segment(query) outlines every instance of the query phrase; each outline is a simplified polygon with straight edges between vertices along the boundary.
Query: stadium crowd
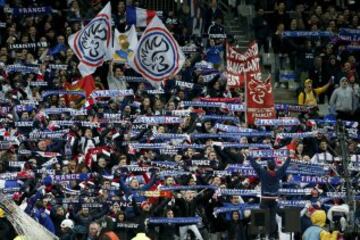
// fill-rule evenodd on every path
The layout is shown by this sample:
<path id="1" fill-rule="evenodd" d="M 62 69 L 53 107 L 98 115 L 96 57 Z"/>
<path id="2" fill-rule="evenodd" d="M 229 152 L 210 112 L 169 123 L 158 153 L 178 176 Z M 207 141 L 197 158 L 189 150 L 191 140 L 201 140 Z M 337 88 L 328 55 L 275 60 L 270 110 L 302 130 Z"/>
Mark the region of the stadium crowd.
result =
<path id="1" fill-rule="evenodd" d="M 163 90 L 155 90 L 126 64 L 106 63 L 90 77 L 83 81 L 77 68 L 78 60 L 66 42 L 68 37 L 98 13 L 107 2 L 99 0 L 85 1 L 36 0 L 30 1 L 7 0 L 0 10 L 0 185 L 3 194 L 9 196 L 27 213 L 62 240 L 190 239 L 233 240 L 257 239 L 258 235 L 250 230 L 252 208 L 269 209 L 271 221 L 269 239 L 289 239 L 281 230 L 282 221 L 276 215 L 282 216 L 286 208 L 291 207 L 301 209 L 301 231 L 295 234 L 295 239 L 351 239 L 345 233 L 349 225 L 359 224 L 360 211 L 355 212 L 355 219 L 351 219 L 350 207 L 345 201 L 344 168 L 349 167 L 352 193 L 357 197 L 360 152 L 358 132 L 359 106 L 359 76 L 358 51 L 348 48 L 349 43 L 333 36 L 285 38 L 284 31 L 327 31 L 337 35 L 340 28 L 360 29 L 358 3 L 345 2 L 339 7 L 335 1 L 257 1 L 257 14 L 252 25 L 255 37 L 264 54 L 271 53 L 275 56 L 273 65 L 275 85 L 286 88 L 286 84 L 279 84 L 282 70 L 293 70 L 295 79 L 303 89 L 298 91 L 298 106 L 277 104 L 277 118 L 285 120 L 247 125 L 245 112 L 229 110 L 226 106 L 241 104 L 245 98 L 242 89 L 227 89 L 224 64 L 225 40 L 211 39 L 207 35 L 224 33 L 224 14 L 213 1 L 203 1 L 193 17 L 190 12 L 190 5 L 183 4 L 175 11 L 164 12 L 162 19 L 166 26 L 174 35 L 180 45 L 197 50 L 186 52 L 187 58 L 182 71 L 164 84 Z M 84 108 L 85 97 L 66 94 L 76 81 L 94 82 L 94 90 L 116 89 L 133 90 L 133 94 L 119 97 L 105 96 Z M 121 33 L 126 30 L 126 5 L 142 6 L 136 1 L 112 0 L 114 25 Z M 6 218 L 7 212 L 0 210 L 0 239 L 14 239 L 17 235 Z M 52 11 L 42 15 L 10 13 L 8 8 L 50 6 Z M 321 117 L 317 106 L 327 102 L 331 113 Z M 346 135 L 346 150 L 338 137 L 339 132 Z M 343 166 L 344 151 L 350 160 L 349 166 Z M 267 153 L 270 149 L 280 154 L 276 156 Z M 228 41 L 235 41 L 229 34 Z"/>

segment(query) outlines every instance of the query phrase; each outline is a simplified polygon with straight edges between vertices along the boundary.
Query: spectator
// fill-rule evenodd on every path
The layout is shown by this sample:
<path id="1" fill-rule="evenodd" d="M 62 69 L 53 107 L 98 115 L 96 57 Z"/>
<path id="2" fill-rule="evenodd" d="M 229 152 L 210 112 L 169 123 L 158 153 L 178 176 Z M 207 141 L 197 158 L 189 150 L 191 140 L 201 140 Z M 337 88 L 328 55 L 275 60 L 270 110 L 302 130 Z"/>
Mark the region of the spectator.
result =
<path id="1" fill-rule="evenodd" d="M 319 152 L 315 154 L 314 155 L 311 160 L 311 163 L 318 164 L 332 163 L 334 162 L 334 158 L 332 154 L 329 152 L 328 151 L 328 144 L 326 140 L 327 139 L 324 139 L 320 141 L 319 148 Z"/>
<path id="2" fill-rule="evenodd" d="M 268 39 L 270 31 L 269 30 L 269 25 L 267 20 L 265 16 L 264 15 L 264 9 L 260 8 L 259 7 L 257 14 L 257 15 L 253 20 L 253 24 L 255 36 L 255 38 L 257 42 L 259 47 L 259 52 L 263 46 L 264 50 L 264 52 L 267 53 L 269 52 L 269 48 Z"/>
<path id="3" fill-rule="evenodd" d="M 352 89 L 348 86 L 348 81 L 345 77 L 340 80 L 340 85 L 333 93 L 330 99 L 329 105 L 335 112 L 338 119 L 346 120 L 350 120 L 351 119 L 356 107 L 355 106 L 356 102 L 354 93 Z"/>
<path id="4" fill-rule="evenodd" d="M 100 235 L 100 231 L 101 229 L 99 224 L 95 222 L 91 222 L 89 225 L 89 228 L 86 240 L 97 240 L 99 235 Z"/>
<path id="5" fill-rule="evenodd" d="M 307 228 L 302 237 L 304 240 L 321 239 L 337 239 L 338 233 L 337 231 L 331 233 L 321 228 L 325 226 L 326 219 L 326 215 L 325 211 L 321 210 L 318 210 L 311 214 L 311 221 L 313 225 L 312 227 Z"/>
<path id="6" fill-rule="evenodd" d="M 263 168 L 256 162 L 254 158 L 250 158 L 250 163 L 252 167 L 253 167 L 257 174 L 260 179 L 261 185 L 261 193 L 262 195 L 260 207 L 263 209 L 268 209 L 270 217 L 270 238 L 278 238 L 276 219 L 277 204 L 276 200 L 278 196 L 279 185 L 280 179 L 282 179 L 290 163 L 290 158 L 288 158 L 284 164 L 277 170 L 275 170 L 276 166 L 275 162 L 273 160 L 269 160 L 267 166 L 267 171 Z"/>
<path id="7" fill-rule="evenodd" d="M 283 37 L 283 33 L 285 29 L 284 24 L 280 23 L 277 27 L 276 31 L 272 37 L 272 44 L 273 50 L 275 57 L 275 61 L 273 70 L 275 77 L 275 88 L 279 87 L 280 75 L 280 71 L 285 70 L 286 65 L 285 67 L 287 56 L 287 52 L 285 48 L 283 47 L 285 44 L 285 40 Z M 281 87 L 285 88 L 285 84 L 282 84 Z"/>
<path id="8" fill-rule="evenodd" d="M 312 106 L 317 107 L 318 105 L 318 99 L 317 101 L 318 96 L 324 93 L 330 85 L 331 84 L 330 82 L 323 86 L 322 87 L 313 89 L 312 82 L 312 80 L 311 79 L 307 79 L 304 84 L 305 86 L 304 90 L 298 95 L 298 104 L 301 105 Z"/>

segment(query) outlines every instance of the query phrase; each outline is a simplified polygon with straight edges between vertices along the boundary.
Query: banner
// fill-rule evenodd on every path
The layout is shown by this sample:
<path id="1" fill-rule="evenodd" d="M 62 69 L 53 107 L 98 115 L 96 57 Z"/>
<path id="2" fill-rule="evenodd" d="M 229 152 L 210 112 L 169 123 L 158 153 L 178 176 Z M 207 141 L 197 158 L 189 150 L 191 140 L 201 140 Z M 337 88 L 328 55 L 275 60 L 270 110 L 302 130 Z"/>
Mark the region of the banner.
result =
<path id="1" fill-rule="evenodd" d="M 237 87 L 244 86 L 245 79 L 249 73 L 256 74 L 260 73 L 260 60 L 258 50 L 258 46 L 256 42 L 253 42 L 245 52 L 243 53 L 238 52 L 233 46 L 227 44 L 226 48 L 227 54 L 226 53 L 227 66 L 226 70 L 227 76 L 227 85 L 230 87 Z"/>
<path id="2" fill-rule="evenodd" d="M 246 90 L 247 112 L 247 124 L 253 124 L 257 118 L 266 119 L 272 119 L 276 117 L 275 111 L 274 100 L 273 96 L 272 91 L 271 79 L 269 78 L 263 82 L 255 77 L 254 74 L 248 74 L 249 77 L 246 82 Z"/>
<path id="3" fill-rule="evenodd" d="M 185 57 L 178 44 L 175 39 L 162 22 L 157 16 L 155 16 L 145 30 L 140 40 L 136 50 L 134 56 L 129 58 L 129 65 L 137 72 L 149 81 L 154 87 L 159 88 L 162 81 L 164 81 L 176 75 L 181 69 L 185 61 Z"/>
<path id="4" fill-rule="evenodd" d="M 127 63 L 128 59 L 129 56 L 133 55 L 135 50 L 138 43 L 138 40 L 135 27 L 136 26 L 132 25 L 129 31 L 125 32 L 126 33 L 121 33 L 116 29 L 115 28 L 114 37 L 114 43 L 112 49 L 112 57 L 114 62 L 119 63 L 123 63 L 121 64 Z"/>
<path id="5" fill-rule="evenodd" d="M 78 68 L 82 76 L 84 77 L 91 74 L 95 72 L 96 68 L 102 65 L 106 61 L 111 59 L 111 45 L 112 41 L 111 16 L 111 6 L 109 1 L 108 4 L 83 28 L 74 34 L 69 37 L 68 42 L 71 48 L 74 52 L 80 61 Z"/>

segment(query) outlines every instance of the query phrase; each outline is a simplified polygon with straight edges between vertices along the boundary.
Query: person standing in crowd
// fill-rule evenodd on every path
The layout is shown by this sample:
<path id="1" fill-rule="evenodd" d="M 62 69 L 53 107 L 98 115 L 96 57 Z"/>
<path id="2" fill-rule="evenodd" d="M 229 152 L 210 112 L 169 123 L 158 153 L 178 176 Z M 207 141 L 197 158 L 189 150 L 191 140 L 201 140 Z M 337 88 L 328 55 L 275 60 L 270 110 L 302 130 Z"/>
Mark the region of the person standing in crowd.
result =
<path id="1" fill-rule="evenodd" d="M 278 239 L 278 234 L 276 221 L 277 203 L 278 195 L 278 191 L 280 187 L 280 181 L 285 175 L 288 167 L 292 158 L 288 157 L 284 164 L 278 169 L 276 171 L 276 164 L 273 159 L 268 160 L 267 169 L 264 169 L 261 165 L 256 162 L 255 158 L 248 156 L 246 157 L 250 158 L 250 163 L 256 172 L 260 180 L 261 186 L 261 197 L 260 208 L 264 209 L 269 211 L 270 231 L 270 239 Z M 291 155 L 294 155 L 294 151 L 291 151 Z"/>
<path id="2" fill-rule="evenodd" d="M 287 55 L 287 50 L 284 46 L 286 42 L 285 38 L 283 36 L 283 32 L 284 34 L 285 27 L 283 23 L 279 23 L 277 26 L 276 32 L 273 34 L 272 39 L 272 46 L 274 54 L 274 64 L 272 72 L 274 73 L 275 83 L 275 88 L 279 87 L 280 81 L 280 71 L 285 70 L 286 61 Z M 282 84 L 281 87 L 285 88 L 285 84 Z"/>
<path id="3" fill-rule="evenodd" d="M 336 89 L 334 91 L 332 95 L 331 96 L 329 104 L 331 109 L 336 115 L 337 119 L 348 120 L 354 119 L 353 118 L 353 114 L 356 109 L 356 105 L 355 107 L 356 102 L 355 95 L 351 87 L 348 86 L 348 81 L 344 76 L 340 81 L 340 86 Z"/>
<path id="4" fill-rule="evenodd" d="M 175 205 L 177 214 L 176 215 L 183 217 L 195 217 L 197 205 L 199 200 L 200 200 L 200 196 L 195 196 L 195 193 L 192 191 L 186 191 L 182 197 L 178 198 L 175 199 Z M 179 227 L 180 239 L 181 240 L 185 240 L 189 230 L 193 232 L 194 233 L 197 240 L 203 240 L 203 238 L 198 228 L 195 224 L 185 224 Z"/>
<path id="5" fill-rule="evenodd" d="M 319 103 L 318 101 L 318 97 L 325 92 L 326 92 L 327 88 L 331 85 L 331 81 L 330 81 L 325 85 L 321 87 L 317 88 L 313 88 L 313 83 L 311 79 L 307 79 L 304 83 L 305 87 L 304 87 L 303 91 L 300 92 L 298 96 L 298 104 L 301 105 L 309 106 L 313 107 L 317 107 Z"/>
<path id="6" fill-rule="evenodd" d="M 269 24 L 264 14 L 264 10 L 263 8 L 259 8 L 257 12 L 257 16 L 253 19 L 253 23 L 255 38 L 258 44 L 259 50 L 259 52 L 263 46 L 263 49 L 266 54 L 267 53 L 269 52 L 269 44 L 268 39 L 270 31 L 269 26 Z"/>

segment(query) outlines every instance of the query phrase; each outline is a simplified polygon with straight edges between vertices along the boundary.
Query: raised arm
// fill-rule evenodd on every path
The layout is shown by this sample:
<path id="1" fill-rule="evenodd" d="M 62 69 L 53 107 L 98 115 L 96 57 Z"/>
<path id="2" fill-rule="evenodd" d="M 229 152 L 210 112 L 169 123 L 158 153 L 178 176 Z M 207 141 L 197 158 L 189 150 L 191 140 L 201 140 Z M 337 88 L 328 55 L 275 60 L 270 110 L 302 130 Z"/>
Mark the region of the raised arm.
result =
<path id="1" fill-rule="evenodd" d="M 251 165 L 258 175 L 259 175 L 264 171 L 265 171 L 261 165 L 256 162 L 255 158 L 251 157 L 247 155 L 246 158 L 249 159 Z"/>
<path id="2" fill-rule="evenodd" d="M 284 176 L 288 167 L 290 163 L 291 159 L 292 158 L 288 157 L 284 164 L 277 170 L 277 174 L 282 177 L 283 176 Z"/>

